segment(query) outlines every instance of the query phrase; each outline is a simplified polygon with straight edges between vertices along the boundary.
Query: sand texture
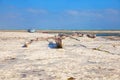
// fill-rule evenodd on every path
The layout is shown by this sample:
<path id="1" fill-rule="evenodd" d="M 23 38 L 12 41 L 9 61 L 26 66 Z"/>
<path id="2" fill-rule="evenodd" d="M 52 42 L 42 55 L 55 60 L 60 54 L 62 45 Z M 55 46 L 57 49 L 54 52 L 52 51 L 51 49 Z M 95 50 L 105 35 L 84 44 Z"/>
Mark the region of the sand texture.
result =
<path id="1" fill-rule="evenodd" d="M 43 39 L 45 38 L 56 36 L 54 35 L 56 34 L 38 33 L 17 32 L 0 32 L 0 80 L 71 80 L 67 78 L 73 77 L 76 80 L 120 80 L 120 37 L 103 37 L 89 38 L 85 36 L 81 37 L 74 37 L 80 40 L 80 41 L 75 40 L 68 37 L 62 40 L 63 42 L 63 48 L 61 49 L 57 49 L 51 48 L 48 43 L 55 40 L 49 39 L 49 42 Z M 24 44 L 30 41 L 31 40 L 36 40 L 27 46 L 29 47 L 23 47 Z M 39 38 L 44 38 L 42 39 L 37 39 Z"/>

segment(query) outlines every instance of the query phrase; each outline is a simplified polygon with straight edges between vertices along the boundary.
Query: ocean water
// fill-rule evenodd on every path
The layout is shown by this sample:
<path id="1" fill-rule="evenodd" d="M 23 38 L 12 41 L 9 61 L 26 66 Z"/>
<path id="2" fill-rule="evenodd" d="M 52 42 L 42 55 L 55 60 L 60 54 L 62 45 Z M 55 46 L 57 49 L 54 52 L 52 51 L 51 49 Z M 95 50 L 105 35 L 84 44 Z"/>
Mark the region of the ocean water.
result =
<path id="1" fill-rule="evenodd" d="M 120 38 L 120 33 L 100 33 L 96 34 L 96 36 L 119 36 Z"/>

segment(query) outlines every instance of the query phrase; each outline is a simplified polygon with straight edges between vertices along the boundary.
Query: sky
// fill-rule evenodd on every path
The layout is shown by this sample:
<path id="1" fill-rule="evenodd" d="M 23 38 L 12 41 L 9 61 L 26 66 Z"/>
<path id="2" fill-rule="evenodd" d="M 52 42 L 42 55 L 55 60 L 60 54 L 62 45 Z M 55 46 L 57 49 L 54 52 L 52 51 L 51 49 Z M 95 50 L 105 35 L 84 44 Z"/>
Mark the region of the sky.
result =
<path id="1" fill-rule="evenodd" d="M 103 29 L 110 30 L 120 30 L 120 0 L 0 0 L 0 29 L 29 29 L 33 28 L 38 29 L 60 29 L 79 30 L 105 30 Z"/>

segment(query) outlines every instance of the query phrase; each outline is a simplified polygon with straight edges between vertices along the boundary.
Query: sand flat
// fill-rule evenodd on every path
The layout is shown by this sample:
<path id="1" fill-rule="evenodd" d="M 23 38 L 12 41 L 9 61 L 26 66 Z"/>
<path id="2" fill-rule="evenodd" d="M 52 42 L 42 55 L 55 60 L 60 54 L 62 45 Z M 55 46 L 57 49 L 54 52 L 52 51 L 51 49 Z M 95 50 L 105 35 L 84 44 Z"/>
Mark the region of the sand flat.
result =
<path id="1" fill-rule="evenodd" d="M 63 40 L 63 48 L 61 49 L 53 49 L 48 46 L 49 42 L 45 40 L 41 40 L 35 41 L 26 48 L 23 48 L 24 43 L 29 41 L 29 40 L 42 37 L 46 38 L 55 36 L 55 34 L 39 33 L 16 32 L 15 32 L 10 32 L 6 31 L 8 32 L 0 32 L 0 80 L 66 80 L 71 77 L 73 77 L 77 80 L 119 80 L 120 78 L 120 41 L 117 36 L 117 40 L 115 39 L 108 38 L 102 37 L 97 37 L 94 39 L 89 38 L 85 36 L 83 37 L 75 37 L 81 41 L 77 41 L 73 39 L 69 38 L 69 37 Z"/>

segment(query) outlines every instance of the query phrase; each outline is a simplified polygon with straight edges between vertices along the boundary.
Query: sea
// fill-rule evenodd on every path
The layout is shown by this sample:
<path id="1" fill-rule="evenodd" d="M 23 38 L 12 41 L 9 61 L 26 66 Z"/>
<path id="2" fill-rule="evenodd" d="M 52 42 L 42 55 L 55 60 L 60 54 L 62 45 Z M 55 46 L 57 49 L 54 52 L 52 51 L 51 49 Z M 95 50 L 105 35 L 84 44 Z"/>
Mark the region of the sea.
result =
<path id="1" fill-rule="evenodd" d="M 96 36 L 119 36 L 120 38 L 120 33 L 97 33 Z"/>

